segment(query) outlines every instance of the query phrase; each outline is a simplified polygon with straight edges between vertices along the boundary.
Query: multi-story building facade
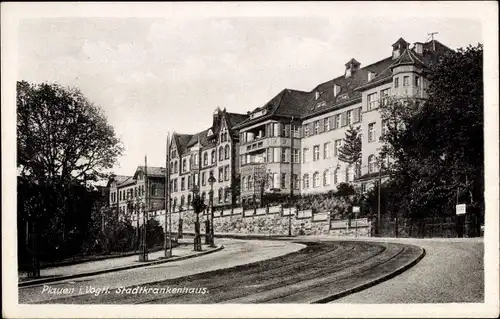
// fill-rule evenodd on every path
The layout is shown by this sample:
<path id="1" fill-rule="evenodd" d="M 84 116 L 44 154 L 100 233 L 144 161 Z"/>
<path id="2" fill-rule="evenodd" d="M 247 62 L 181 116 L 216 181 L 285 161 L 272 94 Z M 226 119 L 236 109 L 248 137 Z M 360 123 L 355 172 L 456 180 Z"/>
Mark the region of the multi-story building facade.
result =
<path id="1" fill-rule="evenodd" d="M 159 167 L 147 167 L 147 172 L 144 166 L 139 166 L 136 170 L 133 176 L 112 175 L 108 181 L 109 193 L 109 206 L 117 212 L 118 218 L 123 219 L 128 218 L 131 220 L 136 220 L 138 212 L 142 212 L 144 208 L 151 212 L 155 212 L 165 208 L 165 168 Z M 149 186 L 146 190 L 146 179 Z"/>
<path id="2" fill-rule="evenodd" d="M 173 211 L 189 209 L 193 196 L 193 186 L 197 185 L 196 189 L 207 204 L 211 188 L 208 177 L 213 176 L 214 206 L 226 206 L 259 202 L 263 193 L 289 195 L 322 193 L 335 190 L 340 183 L 347 182 L 357 184 L 366 189 L 381 175 L 379 169 L 381 162 L 379 154 L 382 145 L 380 139 L 385 129 L 379 110 L 380 104 L 389 98 L 425 98 L 425 90 L 428 85 L 426 74 L 432 64 L 439 63 L 440 58 L 450 49 L 439 42 L 415 43 L 412 47 L 401 37 L 392 45 L 387 57 L 363 67 L 354 57 L 346 63 L 344 74 L 320 84 L 309 92 L 285 89 L 262 106 L 246 114 L 231 113 L 216 108 L 211 127 L 195 134 L 173 134 L 170 146 L 170 186 Z M 126 203 L 137 190 L 141 194 L 141 174 L 139 170 L 132 177 L 117 176 L 116 184 L 110 193 L 110 202 L 118 205 L 121 211 L 127 212 Z M 339 158 L 339 150 L 350 126 L 359 127 L 362 141 L 361 163 L 355 165 L 342 162 Z"/>
<path id="3" fill-rule="evenodd" d="M 450 49 L 436 41 L 425 43 L 415 43 L 411 50 L 409 44 L 402 37 L 393 44 L 390 56 L 364 67 L 353 58 L 345 64 L 345 74 L 319 85 L 310 92 L 285 89 L 263 106 L 252 111 L 249 118 L 236 127 L 240 132 L 240 171 L 242 183 L 242 200 L 253 200 L 259 193 L 259 189 L 264 183 L 256 184 L 256 168 L 266 176 L 265 192 L 290 194 L 290 177 L 293 181 L 294 193 L 308 194 L 325 192 L 336 189 L 337 185 L 343 182 L 350 182 L 360 184 L 364 190 L 379 174 L 380 160 L 379 153 L 381 146 L 380 138 L 385 128 L 378 110 L 380 103 L 389 97 L 400 98 L 425 98 L 425 89 L 428 84 L 424 73 L 434 63 L 438 63 L 441 56 Z M 339 150 L 343 143 L 346 131 L 351 126 L 359 126 L 362 143 L 362 158 L 359 166 L 342 162 L 339 158 Z"/>
<path id="4" fill-rule="evenodd" d="M 173 211 L 190 209 L 193 196 L 193 187 L 195 184 L 201 197 L 208 205 L 209 195 L 213 186 L 213 201 L 214 206 L 231 206 L 237 204 L 238 194 L 234 191 L 239 188 L 239 176 L 238 172 L 239 164 L 239 137 L 234 127 L 248 117 L 248 115 L 232 113 L 217 108 L 214 112 L 212 126 L 205 130 L 192 135 L 174 133 L 170 145 L 170 186 Z M 212 186 L 208 181 L 211 175 L 216 179 Z"/>

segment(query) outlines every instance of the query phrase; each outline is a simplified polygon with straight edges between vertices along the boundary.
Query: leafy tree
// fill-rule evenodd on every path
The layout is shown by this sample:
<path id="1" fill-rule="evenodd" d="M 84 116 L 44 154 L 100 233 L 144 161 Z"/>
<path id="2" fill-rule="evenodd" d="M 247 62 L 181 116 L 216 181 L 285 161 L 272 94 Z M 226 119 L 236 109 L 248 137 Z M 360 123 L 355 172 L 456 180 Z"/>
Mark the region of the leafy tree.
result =
<path id="1" fill-rule="evenodd" d="M 353 127 L 355 126 L 350 125 L 345 134 L 342 145 L 339 149 L 339 160 L 340 160 L 351 165 L 354 165 L 356 174 L 358 175 L 361 162 L 362 149 L 362 145 L 360 133 L 360 126 Z"/>
<path id="2" fill-rule="evenodd" d="M 94 199 L 86 188 L 87 181 L 95 181 L 105 176 L 104 171 L 114 165 L 118 156 L 122 154 L 123 148 L 113 129 L 108 123 L 101 109 L 88 101 L 78 89 L 63 87 L 57 84 L 32 84 L 22 81 L 17 83 L 17 164 L 20 179 L 26 184 L 35 185 L 36 192 L 30 192 L 30 196 L 36 196 L 38 200 L 29 201 L 37 203 L 36 207 L 30 207 L 29 217 L 21 206 L 18 213 L 33 221 L 38 219 L 37 226 L 41 241 L 39 245 L 40 249 L 74 252 L 81 249 L 77 246 L 88 233 L 89 221 Z"/>
<path id="3" fill-rule="evenodd" d="M 454 212 L 454 206 L 458 201 L 467 203 L 474 211 L 483 211 L 484 174 L 483 131 L 483 95 L 482 66 L 483 46 L 479 45 L 445 53 L 441 62 L 433 66 L 428 74 L 429 84 L 425 101 L 415 100 L 394 100 L 381 108 L 382 118 L 387 122 L 388 132 L 382 139 L 385 143 L 382 152 L 395 160 L 392 166 L 394 182 L 401 191 L 401 201 L 412 216 L 421 216 L 431 214 L 450 214 Z"/>

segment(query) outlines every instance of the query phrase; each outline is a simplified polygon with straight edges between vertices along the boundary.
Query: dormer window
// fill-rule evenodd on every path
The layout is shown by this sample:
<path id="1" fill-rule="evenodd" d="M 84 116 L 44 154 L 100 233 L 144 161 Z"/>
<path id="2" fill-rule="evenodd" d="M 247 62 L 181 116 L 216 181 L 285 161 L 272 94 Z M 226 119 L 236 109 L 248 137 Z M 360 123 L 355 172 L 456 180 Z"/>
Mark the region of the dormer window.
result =
<path id="1" fill-rule="evenodd" d="M 345 73 L 345 77 L 347 78 L 351 77 L 351 75 L 359 69 L 360 65 L 360 63 L 353 58 L 345 64 L 346 69 Z"/>
<path id="2" fill-rule="evenodd" d="M 315 100 L 318 100 L 320 96 L 320 94 L 317 90 L 315 93 Z"/>
<path id="3" fill-rule="evenodd" d="M 333 89 L 334 95 L 335 98 L 339 93 L 340 91 L 340 86 L 336 84 L 335 83 Z"/>
<path id="4" fill-rule="evenodd" d="M 209 137 L 213 136 L 213 132 L 212 129 L 209 129 L 207 133 L 207 137 Z"/>
<path id="5" fill-rule="evenodd" d="M 254 112 L 251 114 L 250 115 L 250 119 L 252 119 L 265 115 L 267 113 L 267 109 L 263 108 L 265 109 L 258 110 Z"/>
<path id="6" fill-rule="evenodd" d="M 375 73 L 369 71 L 368 74 L 368 81 L 370 81 L 375 77 Z"/>

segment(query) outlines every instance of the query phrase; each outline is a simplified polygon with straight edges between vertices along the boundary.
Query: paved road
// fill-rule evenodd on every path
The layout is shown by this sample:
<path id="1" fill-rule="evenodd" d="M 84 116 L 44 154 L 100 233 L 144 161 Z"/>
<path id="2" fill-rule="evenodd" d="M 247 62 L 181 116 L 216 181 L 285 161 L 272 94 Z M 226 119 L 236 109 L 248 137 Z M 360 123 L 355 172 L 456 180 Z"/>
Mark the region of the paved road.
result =
<path id="1" fill-rule="evenodd" d="M 400 275 L 394 278 L 370 288 L 334 301 L 338 303 L 445 303 L 460 302 L 484 302 L 484 245 L 482 239 L 405 239 L 401 240 L 393 239 L 386 239 L 390 241 L 418 245 L 426 250 L 426 256 L 416 265 Z"/>
<path id="2" fill-rule="evenodd" d="M 297 251 L 305 247 L 304 245 L 280 241 L 248 241 L 232 239 L 216 239 L 216 245 L 224 245 L 224 249 L 215 253 L 190 259 L 151 266 L 74 279 L 67 280 L 31 287 L 19 287 L 19 303 L 30 303 L 43 302 L 73 295 L 78 295 L 81 287 L 83 293 L 91 290 L 96 294 L 99 288 L 113 289 L 124 286 L 136 285 L 163 280 L 176 278 L 193 274 L 255 262 L 283 255 Z M 51 290 L 55 294 L 50 294 L 47 287 L 60 290 Z M 73 294 L 69 292 L 74 288 Z"/>
<path id="3" fill-rule="evenodd" d="M 79 295 L 77 291 L 69 297 L 61 296 L 42 300 L 43 303 L 109 304 L 174 303 L 182 304 L 219 303 L 305 303 L 326 302 L 325 298 L 389 274 L 419 257 L 422 253 L 422 249 L 415 246 L 396 244 L 352 242 L 340 242 L 308 243 L 307 248 L 279 257 L 265 260 L 260 252 L 260 262 L 249 264 L 166 280 L 154 280 L 149 276 L 150 283 L 139 283 L 123 278 L 121 288 L 102 291 L 99 295 L 85 294 Z M 284 241 L 248 241 L 247 246 L 251 250 L 230 257 L 248 260 L 247 254 L 253 252 L 252 244 L 271 245 L 280 250 L 292 244 Z M 142 272 L 159 271 L 162 266 L 146 267 Z M 186 274 L 190 271 L 182 263 L 183 273 Z M 201 257 L 193 260 L 204 262 Z M 219 268 L 224 266 L 219 264 Z"/>

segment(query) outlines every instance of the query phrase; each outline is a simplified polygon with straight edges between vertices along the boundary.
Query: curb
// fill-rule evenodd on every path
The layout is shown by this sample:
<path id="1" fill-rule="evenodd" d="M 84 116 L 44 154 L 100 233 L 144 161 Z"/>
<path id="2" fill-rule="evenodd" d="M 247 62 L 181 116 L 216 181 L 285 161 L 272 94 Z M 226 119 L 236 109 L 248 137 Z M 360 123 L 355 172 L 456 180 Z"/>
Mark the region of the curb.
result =
<path id="1" fill-rule="evenodd" d="M 409 269 L 417 264 L 421 260 L 425 257 L 426 253 L 424 248 L 419 247 L 422 251 L 419 256 L 410 262 L 394 271 L 388 274 L 382 276 L 376 279 L 371 281 L 343 291 L 327 297 L 311 302 L 311 304 L 322 304 L 330 302 L 344 297 L 366 289 L 393 278 Z"/>
<path id="2" fill-rule="evenodd" d="M 165 263 L 183 260 L 201 256 L 216 252 L 221 250 L 225 247 L 222 245 L 214 249 L 179 257 L 175 257 L 171 259 L 159 259 L 152 261 L 143 263 L 117 267 L 95 271 L 90 272 L 64 276 L 58 277 L 52 277 L 20 282 L 18 283 L 18 287 L 34 286 L 35 285 L 58 281 L 69 279 L 84 277 L 113 272 L 148 266 Z"/>

